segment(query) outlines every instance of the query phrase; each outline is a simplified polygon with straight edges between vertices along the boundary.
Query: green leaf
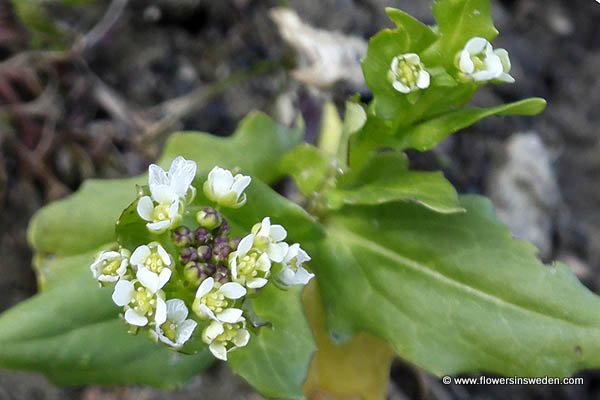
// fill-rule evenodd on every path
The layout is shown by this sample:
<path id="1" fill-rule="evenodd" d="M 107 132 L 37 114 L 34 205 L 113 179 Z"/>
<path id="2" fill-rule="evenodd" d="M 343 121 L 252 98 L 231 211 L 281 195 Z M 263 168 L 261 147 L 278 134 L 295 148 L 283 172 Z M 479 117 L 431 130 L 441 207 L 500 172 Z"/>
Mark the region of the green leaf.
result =
<path id="1" fill-rule="evenodd" d="M 340 209 L 344 204 L 355 205 L 374 205 L 400 201 L 414 202 L 435 211 L 443 213 L 464 212 L 458 201 L 458 196 L 453 186 L 445 178 L 442 172 L 421 172 L 408 170 L 407 160 L 403 153 L 388 152 L 374 155 L 366 165 L 345 183 L 338 188 L 325 193 L 326 203 L 330 209 Z"/>
<path id="2" fill-rule="evenodd" d="M 87 180 L 76 193 L 63 200 L 52 203 L 38 211 L 31 220 L 28 232 L 29 243 L 34 250 L 42 255 L 55 256 L 76 255 L 115 241 L 115 224 L 121 213 L 136 197 L 136 185 L 146 184 L 146 175 L 133 178 L 114 180 Z M 174 134 L 167 143 L 164 154 L 159 163 L 164 168 L 168 168 L 172 160 L 179 154 L 198 163 L 198 178 L 205 179 L 206 173 L 216 165 L 229 168 L 240 167 L 245 173 L 254 175 L 268 182 L 272 182 L 280 176 L 276 166 L 281 156 L 299 142 L 303 131 L 300 123 L 293 131 L 280 126 L 263 113 L 250 113 L 240 124 L 234 135 L 228 139 L 204 133 L 184 133 Z"/>
<path id="3" fill-rule="evenodd" d="M 270 284 L 264 288 L 252 302 L 254 312 L 260 319 L 268 322 L 271 326 L 264 326 L 258 329 L 258 334 L 252 336 L 247 346 L 229 353 L 229 363 L 233 371 L 245 378 L 257 391 L 270 398 L 302 398 L 302 386 L 307 375 L 309 364 L 316 349 L 312 334 L 303 312 L 301 297 L 302 287 L 294 287 L 288 291 L 283 291 Z"/>
<path id="4" fill-rule="evenodd" d="M 198 176 L 205 178 L 206 174 L 216 165 L 227 169 L 239 168 L 246 174 L 254 175 L 267 182 L 271 183 L 282 177 L 281 173 L 276 167 L 282 155 L 301 142 L 305 130 L 302 121 L 298 120 L 294 129 L 289 129 L 278 124 L 266 114 L 258 112 L 252 112 L 243 119 L 238 126 L 233 136 L 229 137 L 220 137 L 205 133 L 191 132 L 184 132 L 172 135 L 169 139 L 158 164 L 167 169 L 173 159 L 179 156 L 196 161 L 198 165 Z"/>
<path id="5" fill-rule="evenodd" d="M 115 241 L 115 224 L 122 211 L 136 196 L 136 184 L 143 184 L 144 177 L 125 179 L 101 180 L 89 180 L 83 183 L 82 187 L 74 194 L 65 199 L 49 204 L 36 213 L 29 224 L 28 237 L 31 247 L 39 254 L 58 257 L 77 254 L 98 248 L 104 244 Z"/>
<path id="6" fill-rule="evenodd" d="M 311 196 L 323 186 L 328 179 L 330 179 L 335 172 L 335 162 L 331 156 L 326 154 L 314 146 L 307 144 L 303 144 L 293 149 L 282 158 L 280 165 L 280 169 L 291 176 L 302 194 L 306 196 Z"/>
<path id="7" fill-rule="evenodd" d="M 403 130 L 398 134 L 399 138 L 399 143 L 393 146 L 400 149 L 411 148 L 421 151 L 425 151 L 434 147 L 443 141 L 449 135 L 471 125 L 484 118 L 495 115 L 525 115 L 530 116 L 535 115 L 543 111 L 546 105 L 546 100 L 539 98 L 531 98 L 494 107 L 486 108 L 467 108 L 445 114 L 428 120 Z"/>
<path id="8" fill-rule="evenodd" d="M 401 10 L 388 7 L 385 10 L 387 15 L 397 27 L 397 29 L 404 31 L 408 37 L 409 43 L 409 47 L 412 52 L 419 52 L 434 42 L 439 36 L 428 26 Z"/>
<path id="9" fill-rule="evenodd" d="M 328 239 L 319 243 L 319 248 L 311 253 L 332 334 L 343 340 L 356 331 L 367 331 L 387 340 L 402 357 L 438 375 L 475 371 L 484 371 L 511 376 L 565 376 L 585 368 L 600 367 L 600 299 L 581 284 L 567 267 L 561 265 L 545 266 L 535 257 L 536 249 L 528 243 L 514 239 L 508 230 L 495 219 L 489 202 L 479 197 L 462 197 L 461 202 L 468 212 L 456 214 L 437 214 L 411 204 L 397 204 L 374 207 L 348 207 L 328 220 Z"/>
<path id="10" fill-rule="evenodd" d="M 127 335 L 127 325 L 116 317 L 119 309 L 110 299 L 112 292 L 111 288 L 99 289 L 91 276 L 89 270 L 78 265 L 59 267 L 65 272 L 71 268 L 69 280 L 65 274 L 61 283 L 52 285 L 45 291 L 5 312 L 0 318 L 0 368 L 33 370 L 43 372 L 58 384 L 146 384 L 167 388 L 181 385 L 208 366 L 213 358 L 206 352 L 193 357 L 178 354 L 152 342 L 145 335 L 135 336 Z"/>
<path id="11" fill-rule="evenodd" d="M 490 0 L 441 0 L 434 3 L 432 10 L 441 35 L 439 41 L 426 52 L 424 59 L 439 65 L 443 65 L 449 69 L 453 68 L 455 55 L 461 50 L 469 39 L 477 36 L 492 41 L 498 33 L 493 24 L 490 7 Z"/>

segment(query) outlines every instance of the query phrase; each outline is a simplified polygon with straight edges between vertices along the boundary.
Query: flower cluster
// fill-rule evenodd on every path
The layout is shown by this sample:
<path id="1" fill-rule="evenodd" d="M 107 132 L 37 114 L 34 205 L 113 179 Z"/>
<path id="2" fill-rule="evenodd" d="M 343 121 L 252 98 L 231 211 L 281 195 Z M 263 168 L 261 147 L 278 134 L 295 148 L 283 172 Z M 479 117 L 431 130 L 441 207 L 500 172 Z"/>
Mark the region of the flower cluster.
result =
<path id="1" fill-rule="evenodd" d="M 215 357 L 226 361 L 228 351 L 247 345 L 251 336 L 246 326 L 247 316 L 243 308 L 249 294 L 258 295 L 258 291 L 271 281 L 281 289 L 286 289 L 293 285 L 305 285 L 314 276 L 302 265 L 311 259 L 298 243 L 290 245 L 285 242 L 287 231 L 280 225 L 272 224 L 268 216 L 254 226 L 245 237 L 234 236 L 228 220 L 215 208 L 195 203 L 196 190 L 192 184 L 196 173 L 196 163 L 178 156 L 166 172 L 156 165 L 149 166 L 148 195 L 140 196 L 135 207 L 141 222 L 145 222 L 146 236 L 151 239 L 130 249 L 122 247 L 116 250 L 102 251 L 90 267 L 93 275 L 101 285 L 114 284 L 112 299 L 115 304 L 123 308 L 123 318 L 132 327 L 131 331 L 148 330 L 152 338 L 178 350 L 192 339 L 197 328 L 202 330 L 198 337 L 207 345 Z M 205 196 L 218 207 L 240 208 L 247 202 L 245 191 L 252 179 L 240 174 L 234 175 L 229 171 L 215 166 L 202 186 Z"/>
<path id="2" fill-rule="evenodd" d="M 493 49 L 492 45 L 486 39 L 479 37 L 473 37 L 466 43 L 464 47 L 456 56 L 456 66 L 459 78 L 464 81 L 486 82 L 493 81 L 513 83 L 515 79 L 509 74 L 511 65 L 508 53 L 505 49 Z M 424 90 L 429 87 L 431 77 L 426 67 L 421 61 L 420 56 L 415 53 L 407 53 L 398 55 L 392 58 L 387 76 L 388 80 L 394 89 L 403 94 Z"/>

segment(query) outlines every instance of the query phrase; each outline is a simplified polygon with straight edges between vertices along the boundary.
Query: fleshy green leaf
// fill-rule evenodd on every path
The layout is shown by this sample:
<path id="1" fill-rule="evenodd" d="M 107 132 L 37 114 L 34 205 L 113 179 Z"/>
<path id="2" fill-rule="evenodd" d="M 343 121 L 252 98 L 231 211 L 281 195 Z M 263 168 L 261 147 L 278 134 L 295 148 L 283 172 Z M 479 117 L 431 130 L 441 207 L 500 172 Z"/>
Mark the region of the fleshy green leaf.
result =
<path id="1" fill-rule="evenodd" d="M 433 6 L 433 13 L 437 23 L 441 35 L 439 41 L 428 50 L 425 59 L 450 68 L 454 65 L 454 59 L 457 52 L 461 50 L 469 39 L 478 36 L 491 41 L 496 37 L 498 33 L 493 24 L 490 7 L 490 0 L 445 0 L 441 1 L 436 1 Z"/>
<path id="2" fill-rule="evenodd" d="M 251 340 L 246 347 L 229 353 L 229 363 L 233 371 L 245 378 L 254 388 L 269 398 L 302 398 L 302 386 L 306 377 L 310 361 L 315 351 L 315 345 L 313 337 L 303 312 L 301 297 L 302 287 L 294 287 L 288 291 L 283 291 L 270 284 L 263 289 L 257 298 L 252 301 L 254 313 L 262 320 L 267 322 L 271 325 L 260 327 L 257 335 L 252 335 Z"/>
<path id="3" fill-rule="evenodd" d="M 600 330 L 600 299 L 585 288 L 564 265 L 545 266 L 536 259 L 534 246 L 514 239 L 506 228 L 497 221 L 488 202 L 478 197 L 462 197 L 461 202 L 468 212 L 456 214 L 437 214 L 415 205 L 399 203 L 376 207 L 348 207 L 328 221 L 328 239 L 320 243 L 312 255 L 330 326 L 335 337 L 346 338 L 353 332 L 365 330 L 387 340 L 402 357 L 438 375 L 481 370 L 511 376 L 566 376 L 580 369 L 600 366 L 600 348 L 597 341 Z"/>
<path id="4" fill-rule="evenodd" d="M 300 192 L 306 196 L 310 196 L 323 186 L 326 180 L 331 178 L 334 173 L 335 162 L 332 157 L 326 154 L 317 148 L 308 144 L 304 144 L 293 149 L 282 158 L 280 166 L 281 170 L 290 175 L 294 180 Z"/>
<path id="5" fill-rule="evenodd" d="M 471 125 L 484 118 L 495 115 L 526 115 L 530 116 L 535 115 L 543 111 L 546 105 L 546 101 L 540 98 L 531 98 L 494 107 L 486 108 L 467 108 L 452 112 L 447 113 L 423 122 L 398 133 L 400 145 L 395 148 L 413 148 L 420 151 L 425 151 L 434 147 L 440 143 L 449 135 Z"/>
<path id="6" fill-rule="evenodd" d="M 136 383 L 168 388 L 180 385 L 201 371 L 213 361 L 212 357 L 206 352 L 193 357 L 180 355 L 152 342 L 146 335 L 128 336 L 126 325 L 116 317 L 119 310 L 110 299 L 112 292 L 111 288 L 99 289 L 91 276 L 89 269 L 77 265 L 63 267 L 71 270 L 71 275 L 43 292 L 7 311 L 0 319 L 0 368 L 36 370 L 44 373 L 59 384 L 127 384 Z"/>
<path id="7" fill-rule="evenodd" d="M 369 162 L 346 184 L 325 194 L 327 205 L 333 209 L 340 209 L 344 204 L 359 205 L 374 205 L 400 201 L 407 201 L 414 202 L 435 211 L 443 213 L 464 212 L 458 201 L 458 196 L 453 186 L 445 178 L 442 172 L 421 172 L 408 170 L 406 158 L 402 153 L 378 153 L 371 158 Z"/>

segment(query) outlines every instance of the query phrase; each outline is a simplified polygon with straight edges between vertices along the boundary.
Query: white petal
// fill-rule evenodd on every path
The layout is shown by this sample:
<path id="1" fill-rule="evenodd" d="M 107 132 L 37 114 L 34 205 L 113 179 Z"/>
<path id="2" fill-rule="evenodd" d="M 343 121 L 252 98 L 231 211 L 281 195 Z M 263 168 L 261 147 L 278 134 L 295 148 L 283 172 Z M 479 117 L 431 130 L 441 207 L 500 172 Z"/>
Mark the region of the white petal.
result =
<path id="1" fill-rule="evenodd" d="M 297 259 L 297 263 L 301 264 L 303 263 L 311 260 L 311 257 L 303 249 L 299 248 L 298 251 Z"/>
<path id="2" fill-rule="evenodd" d="M 475 67 L 470 55 L 468 51 L 466 50 L 462 50 L 459 57 L 459 68 L 463 73 L 468 74 L 472 74 L 474 71 Z"/>
<path id="3" fill-rule="evenodd" d="M 245 176 L 240 174 L 238 174 L 234 177 L 234 181 L 231 187 L 231 191 L 232 189 L 238 196 L 239 197 L 242 193 L 249 185 L 251 183 L 251 179 L 249 176 Z"/>
<path id="4" fill-rule="evenodd" d="M 96 279 L 100 282 L 111 283 L 115 282 L 119 280 L 120 276 L 111 275 L 107 275 L 101 274 L 103 275 L 99 275 Z"/>
<path id="5" fill-rule="evenodd" d="M 481 82 L 490 80 L 495 78 L 497 75 L 496 73 L 486 70 L 481 70 L 483 71 L 478 71 L 472 74 L 471 77 L 476 81 L 481 81 Z"/>
<path id="6" fill-rule="evenodd" d="M 156 202 L 163 204 L 170 204 L 180 197 L 174 192 L 170 186 L 166 185 L 158 185 L 151 191 L 152 197 Z"/>
<path id="7" fill-rule="evenodd" d="M 165 265 L 170 266 L 171 264 L 171 258 L 164 248 L 163 249 L 162 245 L 158 244 L 156 247 L 158 253 L 161 259 Z"/>
<path id="8" fill-rule="evenodd" d="M 503 68 L 503 72 L 508 74 L 509 73 L 511 68 L 511 64 L 508 52 L 505 49 L 502 48 L 494 50 L 494 54 L 498 56 L 501 61 Z"/>
<path id="9" fill-rule="evenodd" d="M 213 311 L 205 304 L 201 304 L 199 308 L 200 308 L 200 313 L 199 317 L 206 319 L 207 318 L 212 320 L 216 320 L 216 317 Z"/>
<path id="10" fill-rule="evenodd" d="M 159 282 L 159 276 L 145 267 L 142 267 L 137 270 L 136 276 L 139 281 L 142 285 L 153 293 L 156 293 L 160 289 Z"/>
<path id="11" fill-rule="evenodd" d="M 259 231 L 256 234 L 256 236 L 260 236 L 269 237 L 270 235 L 270 230 L 271 224 L 270 219 L 269 217 L 265 217 L 261 222 Z"/>
<path id="12" fill-rule="evenodd" d="M 251 248 L 253 245 L 255 237 L 255 235 L 251 234 L 250 234 L 241 239 L 241 240 L 238 245 L 237 253 L 242 257 L 247 254 L 247 253 Z"/>
<path id="13" fill-rule="evenodd" d="M 399 56 L 398 58 L 397 56 L 393 58 L 390 67 L 391 71 L 395 74 L 397 74 L 397 72 L 399 61 Z"/>
<path id="14" fill-rule="evenodd" d="M 266 253 L 262 253 L 261 255 L 256 262 L 256 268 L 258 271 L 267 272 L 271 269 L 271 262 L 268 255 Z"/>
<path id="15" fill-rule="evenodd" d="M 151 253 L 150 249 L 149 247 L 145 245 L 141 245 L 135 249 L 131 256 L 130 261 L 132 265 L 139 266 L 143 265 L 145 261 Z"/>
<path id="16" fill-rule="evenodd" d="M 144 316 L 139 314 L 132 309 L 128 309 L 125 313 L 124 317 L 127 322 L 132 325 L 137 326 L 144 326 L 148 324 L 148 319 Z"/>
<path id="17" fill-rule="evenodd" d="M 486 57 L 484 64 L 487 70 L 492 74 L 494 78 L 499 76 L 503 73 L 503 68 L 502 63 L 499 57 L 493 53 L 491 53 L 490 56 Z"/>
<path id="18" fill-rule="evenodd" d="M 229 308 L 222 311 L 224 312 L 219 313 L 216 317 L 219 321 L 226 323 L 235 323 L 239 322 L 242 316 L 243 312 L 241 309 L 233 308 Z"/>
<path id="19" fill-rule="evenodd" d="M 250 279 L 247 283 L 247 287 L 249 288 L 256 289 L 261 288 L 267 284 L 268 282 L 268 280 L 263 278 L 252 278 L 254 279 Z"/>
<path id="20" fill-rule="evenodd" d="M 246 346 L 249 341 L 250 337 L 248 330 L 244 329 L 239 329 L 236 336 L 234 337 L 232 341 L 236 347 L 242 347 Z"/>
<path id="21" fill-rule="evenodd" d="M 172 270 L 171 270 L 167 268 L 163 268 L 158 276 L 158 290 L 159 290 L 164 287 L 167 282 L 168 282 L 172 274 Z"/>
<path id="22" fill-rule="evenodd" d="M 212 343 L 216 338 L 224 332 L 224 330 L 223 326 L 220 322 L 216 321 L 212 321 L 210 325 L 206 327 L 202 334 L 203 341 L 208 344 Z"/>
<path id="23" fill-rule="evenodd" d="M 122 255 L 118 252 L 114 251 L 103 251 L 98 257 L 98 261 L 111 261 L 117 258 L 120 258 L 121 256 Z"/>
<path id="24" fill-rule="evenodd" d="M 124 306 L 128 304 L 131 300 L 134 292 L 134 286 L 132 282 L 125 280 L 120 280 L 115 286 L 112 296 L 112 299 L 115 304 L 119 306 Z"/>
<path id="25" fill-rule="evenodd" d="M 412 65 L 416 65 L 420 64 L 420 59 L 418 55 L 414 53 L 408 53 L 403 55 L 404 59 L 407 63 Z"/>
<path id="26" fill-rule="evenodd" d="M 496 78 L 494 78 L 502 82 L 510 83 L 514 83 L 515 81 L 515 79 L 510 75 L 506 73 L 502 73 L 501 75 Z"/>
<path id="27" fill-rule="evenodd" d="M 153 217 L 154 207 L 152 200 L 149 196 L 145 196 L 140 198 L 137 205 L 137 211 L 139 216 L 143 219 L 147 221 L 152 221 Z"/>
<path id="28" fill-rule="evenodd" d="M 183 300 L 175 298 L 176 299 L 170 299 L 166 301 L 168 319 L 177 323 L 181 323 L 186 320 L 189 312 Z"/>
<path id="29" fill-rule="evenodd" d="M 151 331 L 151 335 L 153 333 L 156 338 L 162 342 L 168 345 L 173 347 L 177 347 L 177 343 L 174 342 L 165 336 L 161 328 L 160 329 L 160 325 L 156 324 L 154 330 L 155 331 Z"/>
<path id="30" fill-rule="evenodd" d="M 195 162 L 191 160 L 185 160 L 183 157 L 179 156 L 172 163 L 169 172 L 170 185 L 173 191 L 180 197 L 184 197 L 195 176 L 197 167 Z"/>
<path id="31" fill-rule="evenodd" d="M 284 242 L 280 242 L 280 243 L 271 244 L 268 246 L 267 253 L 268 254 L 270 259 L 274 262 L 281 262 L 284 258 L 287 253 L 287 251 L 289 246 L 288 244 Z"/>
<path id="32" fill-rule="evenodd" d="M 225 361 L 227 361 L 227 353 L 225 345 L 221 343 L 212 343 L 209 345 L 209 349 L 214 356 L 219 359 Z"/>
<path id="33" fill-rule="evenodd" d="M 242 297 L 246 294 L 246 289 L 241 285 L 237 283 L 233 282 L 228 282 L 220 286 L 219 291 L 224 294 L 226 298 L 231 299 L 238 299 Z M 211 279 L 213 278 L 208 278 Z"/>
<path id="34" fill-rule="evenodd" d="M 270 228 L 269 236 L 275 241 L 277 242 L 281 241 L 285 239 L 287 235 L 287 231 L 280 225 L 272 225 Z"/>
<path id="35" fill-rule="evenodd" d="M 180 215 L 180 200 L 177 199 L 171 204 L 168 211 L 168 215 L 171 220 L 178 218 Z"/>
<path id="36" fill-rule="evenodd" d="M 295 284 L 295 273 L 292 269 L 288 267 L 284 267 L 280 272 L 277 277 L 277 281 L 285 286 L 290 286 Z"/>
<path id="37" fill-rule="evenodd" d="M 203 297 L 211 291 L 214 286 L 214 279 L 211 277 L 209 277 L 202 281 L 202 282 L 198 288 L 195 297 L 199 299 Z"/>
<path id="38" fill-rule="evenodd" d="M 171 225 L 171 221 L 169 220 L 162 220 L 164 221 L 160 221 L 151 223 L 147 223 L 146 225 L 149 231 L 157 233 L 160 233 L 166 230 Z"/>
<path id="39" fill-rule="evenodd" d="M 293 259 L 297 257 L 300 249 L 300 247 L 299 243 L 295 243 L 290 246 L 289 247 L 285 257 L 284 258 L 283 263 L 288 263 Z"/>
<path id="40" fill-rule="evenodd" d="M 410 92 L 410 88 L 399 81 L 397 81 L 395 80 L 392 84 L 393 88 L 398 91 L 405 94 Z"/>
<path id="41" fill-rule="evenodd" d="M 472 37 L 466 44 L 464 48 L 465 50 L 469 52 L 469 54 L 474 55 L 480 53 L 486 48 L 489 43 L 486 39 L 479 37 Z"/>
<path id="42" fill-rule="evenodd" d="M 295 275 L 294 281 L 295 283 L 293 284 L 299 284 L 306 285 L 314 276 L 314 274 L 308 272 L 305 268 L 301 267 L 299 267 Z"/>
<path id="43" fill-rule="evenodd" d="M 189 319 L 184 321 L 179 325 L 176 337 L 177 345 L 180 346 L 189 340 L 193 333 L 197 325 L 196 321 Z"/>
<path id="44" fill-rule="evenodd" d="M 230 171 L 217 167 L 215 167 L 209 174 L 209 179 L 210 185 L 215 196 L 218 199 L 222 198 L 230 192 L 233 181 L 233 176 Z"/>
<path id="45" fill-rule="evenodd" d="M 169 180 L 166 173 L 162 168 L 155 164 L 151 164 L 149 167 L 149 186 L 152 193 L 153 187 L 163 185 L 169 185 Z"/>
<path id="46" fill-rule="evenodd" d="M 157 296 L 156 299 L 156 307 L 154 319 L 157 325 L 161 325 L 166 322 L 167 316 L 167 307 L 165 302 L 162 298 Z"/>
<path id="47" fill-rule="evenodd" d="M 430 84 L 430 76 L 428 72 L 424 70 L 420 70 L 418 76 L 417 83 L 416 83 L 418 88 L 423 89 L 428 88 Z"/>

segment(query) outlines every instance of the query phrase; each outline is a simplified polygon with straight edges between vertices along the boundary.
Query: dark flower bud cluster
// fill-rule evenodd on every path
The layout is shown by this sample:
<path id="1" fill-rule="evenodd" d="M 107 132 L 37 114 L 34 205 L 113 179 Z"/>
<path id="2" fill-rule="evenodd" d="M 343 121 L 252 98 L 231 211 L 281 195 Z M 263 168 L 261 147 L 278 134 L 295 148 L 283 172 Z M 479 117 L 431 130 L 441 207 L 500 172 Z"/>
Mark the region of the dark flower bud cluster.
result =
<path id="1" fill-rule="evenodd" d="M 226 219 L 213 208 L 206 207 L 199 211 L 195 217 L 200 226 L 194 230 L 184 226 L 180 226 L 172 232 L 172 240 L 179 249 L 179 261 L 183 268 L 183 275 L 188 283 L 197 286 L 208 277 L 213 277 L 217 283 L 227 283 L 229 275 L 228 259 L 231 252 L 236 250 L 240 241 L 240 237 L 230 237 L 231 231 L 230 226 Z"/>

